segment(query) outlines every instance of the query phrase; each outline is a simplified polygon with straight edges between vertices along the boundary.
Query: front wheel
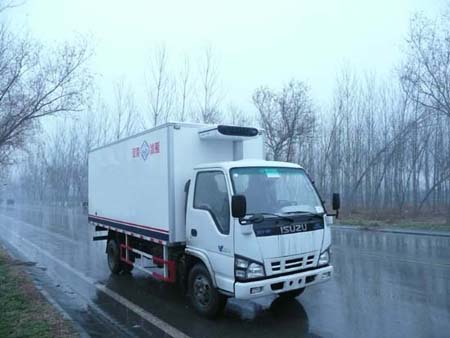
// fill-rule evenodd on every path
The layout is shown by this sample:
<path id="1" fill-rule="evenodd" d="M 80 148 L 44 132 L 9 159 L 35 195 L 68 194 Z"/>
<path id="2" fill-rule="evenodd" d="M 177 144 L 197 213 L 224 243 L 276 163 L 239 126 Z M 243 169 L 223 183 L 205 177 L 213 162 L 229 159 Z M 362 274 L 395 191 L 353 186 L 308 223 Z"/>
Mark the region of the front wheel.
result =
<path id="1" fill-rule="evenodd" d="M 280 297 L 286 299 L 293 299 L 297 297 L 303 293 L 305 289 L 306 288 L 301 288 L 299 289 L 293 290 L 284 292 L 279 294 Z"/>
<path id="2" fill-rule="evenodd" d="M 188 290 L 190 301 L 196 312 L 205 317 L 209 318 L 213 318 L 220 314 L 224 307 L 226 302 L 226 297 L 218 292 L 218 290 L 214 287 L 208 271 L 203 264 L 196 264 L 191 270 L 189 274 L 188 285 Z"/>

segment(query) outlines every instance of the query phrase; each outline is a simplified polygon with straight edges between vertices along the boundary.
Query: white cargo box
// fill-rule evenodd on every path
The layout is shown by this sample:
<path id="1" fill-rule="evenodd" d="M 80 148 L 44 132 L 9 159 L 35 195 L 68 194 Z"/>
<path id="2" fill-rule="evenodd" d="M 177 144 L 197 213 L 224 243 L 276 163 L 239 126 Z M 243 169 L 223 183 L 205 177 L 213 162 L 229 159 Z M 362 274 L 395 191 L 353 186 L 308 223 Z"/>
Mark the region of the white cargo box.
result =
<path id="1" fill-rule="evenodd" d="M 166 244 L 185 242 L 185 184 L 190 179 L 195 166 L 202 163 L 226 161 L 248 158 L 263 159 L 263 139 L 260 132 L 244 134 L 250 129 L 243 129 L 241 135 L 232 132 L 240 128 L 222 126 L 180 123 L 168 123 L 139 134 L 93 150 L 89 153 L 89 221 L 126 232 L 136 236 Z"/>

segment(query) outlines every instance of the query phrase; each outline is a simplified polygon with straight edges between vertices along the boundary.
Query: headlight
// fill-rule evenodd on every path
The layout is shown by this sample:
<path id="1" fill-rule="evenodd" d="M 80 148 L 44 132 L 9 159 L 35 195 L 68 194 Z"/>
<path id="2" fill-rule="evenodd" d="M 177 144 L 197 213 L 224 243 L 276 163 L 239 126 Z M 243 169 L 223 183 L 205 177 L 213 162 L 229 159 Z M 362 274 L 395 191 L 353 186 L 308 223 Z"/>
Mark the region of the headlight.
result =
<path id="1" fill-rule="evenodd" d="M 261 264 L 255 263 L 251 263 L 248 268 L 247 271 L 247 279 L 251 279 L 261 277 L 265 277 L 264 268 Z"/>
<path id="2" fill-rule="evenodd" d="M 241 269 L 247 269 L 249 264 L 248 260 L 240 258 L 235 258 L 235 267 Z"/>
<path id="3" fill-rule="evenodd" d="M 321 266 L 329 264 L 330 260 L 329 248 L 327 250 L 323 252 L 320 256 L 318 261 L 318 265 Z"/>
<path id="4" fill-rule="evenodd" d="M 264 266 L 260 263 L 249 260 L 245 258 L 239 257 L 235 257 L 235 278 L 238 280 L 248 280 L 263 277 L 265 276 Z"/>

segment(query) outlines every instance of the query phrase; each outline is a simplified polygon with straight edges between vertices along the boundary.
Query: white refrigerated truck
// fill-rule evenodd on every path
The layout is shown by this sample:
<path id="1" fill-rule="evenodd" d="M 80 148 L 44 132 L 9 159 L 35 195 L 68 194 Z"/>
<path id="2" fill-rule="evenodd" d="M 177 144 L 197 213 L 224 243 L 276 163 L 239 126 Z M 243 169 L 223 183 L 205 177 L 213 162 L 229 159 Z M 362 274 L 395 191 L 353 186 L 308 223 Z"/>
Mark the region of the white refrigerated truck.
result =
<path id="1" fill-rule="evenodd" d="M 247 299 L 276 294 L 285 297 L 294 297 L 302 293 L 305 287 L 330 279 L 334 268 L 330 264 L 330 250 L 331 239 L 329 226 L 332 220 L 305 170 L 297 164 L 264 160 L 263 132 L 255 128 L 181 123 L 168 123 L 136 135 L 93 150 L 89 153 L 89 220 L 97 232 L 93 240 L 107 240 L 106 249 L 108 265 L 113 273 L 128 272 L 135 268 L 149 273 L 154 277 L 167 282 L 178 283 L 185 289 L 195 310 L 204 316 L 213 317 L 221 311 L 228 297 Z M 337 194 L 333 200 L 334 208 L 340 208 Z"/>

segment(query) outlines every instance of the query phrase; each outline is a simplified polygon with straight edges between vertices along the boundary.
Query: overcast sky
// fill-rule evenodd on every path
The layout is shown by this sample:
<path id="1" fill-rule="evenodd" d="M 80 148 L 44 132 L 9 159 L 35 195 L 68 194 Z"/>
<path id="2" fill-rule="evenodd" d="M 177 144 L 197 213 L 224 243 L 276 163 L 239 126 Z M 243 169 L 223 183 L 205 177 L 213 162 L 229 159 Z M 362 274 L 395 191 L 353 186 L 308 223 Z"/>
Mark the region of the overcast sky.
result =
<path id="1" fill-rule="evenodd" d="M 246 109 L 251 109 L 251 96 L 255 88 L 261 85 L 279 87 L 292 78 L 304 80 L 310 84 L 315 100 L 319 103 L 326 102 L 331 96 L 335 76 L 341 64 L 348 64 L 358 70 L 387 74 L 400 59 L 401 46 L 407 30 L 410 15 L 418 10 L 434 17 L 443 7 L 443 0 L 379 0 L 375 1 L 355 0 L 305 0 L 279 1 L 249 0 L 205 1 L 137 0 L 122 1 L 104 0 L 29 0 L 24 6 L 11 12 L 12 20 L 30 30 L 32 35 L 42 40 L 55 41 L 70 39 L 79 33 L 92 35 L 96 52 L 93 62 L 95 72 L 101 75 L 100 84 L 108 97 L 106 89 L 117 78 L 124 75 L 141 97 L 143 92 L 143 73 L 146 69 L 152 47 L 162 43 L 166 44 L 172 66 L 179 66 L 185 54 L 193 56 L 193 69 L 197 58 L 208 43 L 213 46 L 219 61 L 225 105 L 232 102 Z"/>

